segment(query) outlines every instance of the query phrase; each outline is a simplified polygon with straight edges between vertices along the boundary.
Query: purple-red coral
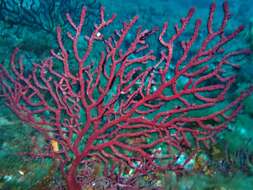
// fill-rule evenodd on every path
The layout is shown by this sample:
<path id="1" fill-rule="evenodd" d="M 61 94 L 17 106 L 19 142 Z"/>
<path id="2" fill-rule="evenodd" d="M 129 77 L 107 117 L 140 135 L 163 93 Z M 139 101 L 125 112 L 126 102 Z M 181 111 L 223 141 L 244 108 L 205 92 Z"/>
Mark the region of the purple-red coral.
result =
<path id="1" fill-rule="evenodd" d="M 159 36 L 161 52 L 156 56 L 147 43 L 147 38 L 158 30 L 157 29 L 147 30 L 137 29 L 135 34 L 130 32 L 137 20 L 137 16 L 124 24 L 121 30 L 117 30 L 108 38 L 104 29 L 114 21 L 115 15 L 106 20 L 104 14 L 104 8 L 100 12 L 100 22 L 94 26 L 93 32 L 89 35 L 83 35 L 84 24 L 86 9 L 82 9 L 79 23 L 75 24 L 70 15 L 66 17 L 73 30 L 68 32 L 67 37 L 72 41 L 72 49 L 64 45 L 61 27 L 57 27 L 57 36 L 59 51 L 50 51 L 53 56 L 39 63 L 34 63 L 32 72 L 27 74 L 20 58 L 16 63 L 17 49 L 13 53 L 10 62 L 12 75 L 0 64 L 0 80 L 1 91 L 6 103 L 21 120 L 28 123 L 42 134 L 49 144 L 39 150 L 24 154 L 36 157 L 48 157 L 59 160 L 62 173 L 66 180 L 69 189 L 80 190 L 83 182 L 79 182 L 77 176 L 81 175 L 82 168 L 94 160 L 104 166 L 104 175 L 109 175 L 113 173 L 120 175 L 129 167 L 133 169 L 133 175 L 150 171 L 159 171 L 169 169 L 175 171 L 182 168 L 202 145 L 206 146 L 214 140 L 214 136 L 226 127 L 242 107 L 241 102 L 253 89 L 246 90 L 240 96 L 229 102 L 225 100 L 225 96 L 237 77 L 233 74 L 229 76 L 224 74 L 226 69 L 238 66 L 231 61 L 234 57 L 250 53 L 249 49 L 232 51 L 223 49 L 224 45 L 233 39 L 243 30 L 242 25 L 229 34 L 224 31 L 230 17 L 227 3 L 223 3 L 224 16 L 221 24 L 213 30 L 213 20 L 215 8 L 215 4 L 211 5 L 207 26 L 206 36 L 197 47 L 192 48 L 199 37 L 201 20 L 196 21 L 191 35 L 187 37 L 183 34 L 190 22 L 194 13 L 194 9 L 190 10 L 186 17 L 181 19 L 181 23 L 175 26 L 175 32 L 170 38 L 166 35 L 169 24 L 165 23 Z M 178 157 L 189 149 L 193 151 L 183 163 L 178 163 Z"/>

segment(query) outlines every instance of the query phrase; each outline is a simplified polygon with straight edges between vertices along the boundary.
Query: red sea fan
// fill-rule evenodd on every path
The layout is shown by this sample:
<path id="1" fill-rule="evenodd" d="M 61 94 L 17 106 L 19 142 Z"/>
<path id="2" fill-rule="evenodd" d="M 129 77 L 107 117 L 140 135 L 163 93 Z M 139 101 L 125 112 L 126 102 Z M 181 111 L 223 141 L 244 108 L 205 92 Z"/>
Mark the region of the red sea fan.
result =
<path id="1" fill-rule="evenodd" d="M 10 62 L 12 75 L 0 64 L 0 78 L 1 94 L 7 105 L 22 121 L 26 122 L 41 133 L 49 144 L 25 154 L 34 157 L 48 157 L 59 160 L 61 170 L 69 189 L 81 189 L 82 183 L 78 180 L 82 173 L 82 168 L 94 160 L 104 168 L 104 175 L 116 174 L 119 176 L 131 168 L 132 175 L 153 171 L 170 170 L 176 171 L 182 168 L 203 145 L 207 145 L 214 140 L 215 135 L 223 130 L 242 108 L 242 100 L 251 93 L 252 88 L 245 91 L 235 99 L 229 102 L 225 99 L 226 95 L 235 81 L 236 75 L 226 75 L 224 71 L 228 68 L 238 67 L 232 61 L 234 57 L 249 54 L 250 50 L 226 50 L 225 44 L 231 41 L 243 30 L 242 25 L 230 33 L 225 32 L 225 28 L 230 18 L 227 2 L 223 4 L 224 16 L 221 25 L 213 30 L 213 19 L 216 6 L 212 3 L 207 24 L 206 38 L 199 42 L 201 20 L 196 21 L 189 37 L 181 39 L 194 13 L 194 9 L 190 9 L 186 17 L 182 18 L 180 24 L 175 26 L 175 32 L 168 38 L 167 33 L 168 23 L 164 24 L 158 40 L 162 49 L 159 55 L 154 55 L 146 39 L 158 31 L 156 29 L 146 30 L 139 28 L 133 33 L 134 27 L 138 17 L 134 17 L 130 22 L 124 22 L 121 30 L 115 30 L 110 36 L 104 31 L 115 19 L 114 15 L 106 21 L 103 7 L 100 12 L 100 22 L 94 25 L 94 31 L 89 35 L 83 35 L 86 8 L 82 9 L 78 25 L 67 14 L 67 19 L 72 28 L 67 34 L 68 39 L 72 42 L 72 48 L 64 42 L 61 28 L 57 27 L 57 36 L 59 51 L 52 51 L 52 57 L 34 65 L 31 73 L 26 72 L 21 59 L 16 60 L 18 49 L 13 52 Z M 180 155 L 186 155 L 185 161 L 179 162 Z M 85 174 L 86 185 L 91 174 Z M 198 50 L 192 48 L 195 43 L 199 43 Z M 179 43 L 180 49 L 175 45 Z"/>

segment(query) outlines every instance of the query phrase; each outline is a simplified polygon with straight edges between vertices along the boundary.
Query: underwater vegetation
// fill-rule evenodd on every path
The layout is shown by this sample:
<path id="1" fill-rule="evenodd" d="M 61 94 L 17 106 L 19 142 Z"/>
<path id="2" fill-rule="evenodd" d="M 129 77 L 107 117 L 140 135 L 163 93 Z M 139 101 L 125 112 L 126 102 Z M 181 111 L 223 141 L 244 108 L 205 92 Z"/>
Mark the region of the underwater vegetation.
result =
<path id="1" fill-rule="evenodd" d="M 9 49 L 13 49 L 13 47 L 17 47 L 23 50 L 34 54 L 40 58 L 45 56 L 55 44 L 54 45 L 55 30 L 58 24 L 59 25 L 63 26 L 67 25 L 67 22 L 65 14 L 68 12 L 74 16 L 74 19 L 79 19 L 74 14 L 76 10 L 80 10 L 84 6 L 88 7 L 88 11 L 87 16 L 91 22 L 89 23 L 85 22 L 85 27 L 91 28 L 92 19 L 98 14 L 100 5 L 96 0 L 84 0 L 80 1 L 66 0 L 28 0 L 30 1 L 22 0 L 0 0 L 0 21 L 3 26 L 0 33 L 2 46 L 9 47 Z M 26 35 L 22 34 L 26 33 Z"/>
<path id="2" fill-rule="evenodd" d="M 63 25 L 67 24 L 65 16 L 66 12 L 73 14 L 77 8 L 78 10 L 84 6 L 89 7 L 89 15 L 94 14 L 98 7 L 96 0 L 71 1 L 65 0 L 36 0 L 28 1 L 22 0 L 18 1 L 14 0 L 0 0 L 0 19 L 6 23 L 8 23 L 8 27 L 15 27 L 16 25 L 21 26 L 26 26 L 33 30 L 36 28 L 38 30 L 42 30 L 48 33 L 52 33 L 54 36 L 54 32 L 57 25 Z"/>
<path id="3" fill-rule="evenodd" d="M 74 190 L 85 189 L 163 189 L 167 181 L 173 181 L 174 176 L 191 175 L 190 171 L 207 176 L 213 176 L 218 170 L 220 175 L 232 173 L 237 168 L 246 173 L 251 173 L 252 153 L 247 149 L 221 151 L 221 147 L 216 144 L 216 135 L 224 132 L 241 110 L 244 99 L 252 94 L 253 86 L 243 88 L 239 93 L 227 98 L 227 94 L 231 93 L 237 83 L 237 76 L 235 70 L 239 69 L 238 62 L 251 54 L 250 49 L 234 49 L 229 47 L 232 42 L 243 30 L 243 26 L 239 26 L 232 31 L 225 31 L 231 17 L 227 1 L 223 5 L 224 17 L 219 25 L 214 24 L 215 3 L 211 4 L 209 15 L 204 25 L 201 19 L 192 22 L 195 9 L 191 9 L 174 27 L 174 31 L 170 32 L 168 23 L 164 23 L 162 28 L 155 27 L 148 29 L 137 26 L 138 15 L 119 26 L 114 26 L 116 15 L 108 16 L 105 12 L 104 7 L 100 7 L 99 19 L 88 17 L 87 8 L 77 5 L 82 10 L 78 18 L 74 17 L 72 11 L 61 6 L 67 13 L 65 22 L 61 15 L 58 21 L 54 15 L 42 20 L 33 19 L 34 23 L 41 25 L 41 30 L 51 33 L 55 28 L 58 47 L 51 50 L 51 56 L 29 65 L 19 49 L 15 48 L 9 61 L 3 61 L 0 65 L 0 99 L 18 118 L 36 131 L 27 133 L 32 145 L 17 152 L 19 156 L 33 160 L 42 160 L 51 164 L 47 166 L 47 172 L 42 180 L 35 184 L 32 189 L 54 188 Z M 24 18 L 32 14 L 36 6 L 32 3 L 31 7 L 19 6 Z M 3 1 L 1 10 L 15 13 L 15 9 L 10 11 L 8 2 Z M 13 26 L 15 15 L 10 18 L 2 17 Z M 159 45 L 159 52 L 153 50 L 153 42 Z M 56 3 L 61 1 L 48 1 L 43 7 Z M 18 171 L 22 175 L 31 169 L 26 168 Z M 14 124 L 23 128 L 23 124 L 15 122 Z M 28 26 L 24 20 L 17 22 Z M 57 181 L 52 188 L 50 181 Z M 62 176 L 53 176 L 59 172 Z M 86 23 L 93 23 L 91 28 Z M 50 11 L 44 15 L 51 15 Z M 8 1 L 15 4 L 17 1 Z M 201 154 L 206 150 L 207 154 Z"/>

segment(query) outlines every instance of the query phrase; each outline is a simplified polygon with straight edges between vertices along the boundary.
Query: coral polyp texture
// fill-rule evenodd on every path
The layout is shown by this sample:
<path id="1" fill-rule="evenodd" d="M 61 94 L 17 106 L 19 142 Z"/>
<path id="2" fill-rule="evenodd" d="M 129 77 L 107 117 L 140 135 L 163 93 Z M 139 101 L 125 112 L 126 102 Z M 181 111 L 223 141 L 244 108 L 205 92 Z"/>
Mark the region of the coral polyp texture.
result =
<path id="1" fill-rule="evenodd" d="M 244 49 L 232 50 L 228 43 L 232 40 L 244 29 L 240 26 L 231 32 L 225 32 L 225 28 L 230 18 L 228 3 L 223 3 L 224 17 L 219 25 L 213 28 L 215 4 L 211 4 L 206 30 L 201 30 L 201 20 L 196 20 L 195 24 L 190 24 L 195 10 L 191 8 L 188 13 L 174 28 L 174 32 L 168 32 L 168 23 L 164 24 L 161 31 L 155 28 L 149 30 L 135 27 L 138 17 L 135 17 L 128 22 L 124 22 L 122 28 L 113 32 L 111 28 L 115 19 L 115 15 L 109 18 L 105 18 L 104 7 L 100 11 L 100 22 L 95 24 L 91 34 L 87 34 L 84 27 L 86 8 L 82 9 L 78 23 L 74 22 L 68 13 L 67 19 L 71 27 L 65 37 L 61 28 L 57 26 L 57 37 L 59 48 L 50 52 L 52 56 L 39 63 L 34 63 L 31 71 L 27 70 L 17 48 L 13 53 L 10 60 L 10 72 L 0 64 L 0 76 L 1 96 L 5 101 L 6 105 L 22 120 L 40 132 L 45 139 L 45 144 L 36 146 L 31 152 L 22 152 L 21 155 L 42 158 L 48 157 L 57 160 L 60 164 L 60 168 L 69 189 L 81 189 L 91 176 L 87 169 L 89 163 L 95 162 L 103 167 L 103 176 L 117 175 L 119 176 L 128 175 L 132 176 L 153 171 L 157 172 L 165 170 L 179 171 L 183 169 L 197 151 L 215 141 L 215 135 L 223 130 L 242 108 L 242 100 L 251 93 L 252 88 L 247 89 L 233 99 L 226 100 L 227 94 L 237 79 L 232 69 L 240 67 L 235 62 L 236 58 L 249 54 L 250 50 Z M 152 36 L 158 36 L 159 53 L 151 50 Z M 184 154 L 185 159 L 181 159 Z"/>

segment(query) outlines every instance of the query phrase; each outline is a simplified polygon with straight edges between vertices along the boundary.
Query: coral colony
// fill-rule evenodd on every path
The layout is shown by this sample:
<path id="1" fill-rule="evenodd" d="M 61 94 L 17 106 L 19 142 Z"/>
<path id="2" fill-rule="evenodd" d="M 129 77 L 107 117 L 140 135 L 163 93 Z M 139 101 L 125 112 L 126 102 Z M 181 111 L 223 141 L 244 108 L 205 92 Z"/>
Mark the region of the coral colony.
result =
<path id="1" fill-rule="evenodd" d="M 60 170 L 65 180 L 69 190 L 77 190 L 89 185 L 92 177 L 90 172 L 92 163 L 97 162 L 102 168 L 103 176 L 110 178 L 108 186 L 116 185 L 123 186 L 117 179 L 121 176 L 135 176 L 142 174 L 167 170 L 178 172 L 183 169 L 201 147 L 207 146 L 214 141 L 215 135 L 225 129 L 228 123 L 235 118 L 242 107 L 242 100 L 252 92 L 252 87 L 230 101 L 225 99 L 226 95 L 235 81 L 236 77 L 232 72 L 228 73 L 224 72 L 238 67 L 234 62 L 235 58 L 251 53 L 248 49 L 232 50 L 226 44 L 232 40 L 243 30 L 242 25 L 230 33 L 224 31 L 230 16 L 226 1 L 223 6 L 224 16 L 221 23 L 215 27 L 213 22 L 216 5 L 212 3 L 207 23 L 207 28 L 205 32 L 200 31 L 201 25 L 201 20 L 197 20 L 193 25 L 190 21 L 194 13 L 194 9 L 190 9 L 186 17 L 181 19 L 180 24 L 176 24 L 174 34 L 168 34 L 168 23 L 164 24 L 159 34 L 157 27 L 150 30 L 135 27 L 138 16 L 123 24 L 122 29 L 116 30 L 109 36 L 105 29 L 110 27 L 115 19 L 115 15 L 106 20 L 103 6 L 100 11 L 100 22 L 94 25 L 94 31 L 90 34 L 83 34 L 86 9 L 82 9 L 78 25 L 67 13 L 67 19 L 72 29 L 64 36 L 61 28 L 57 27 L 58 50 L 51 51 L 52 56 L 39 63 L 34 63 L 32 71 L 28 73 L 22 58 L 18 58 L 18 48 L 13 53 L 10 60 L 11 73 L 0 64 L 1 94 L 6 104 L 20 119 L 39 131 L 45 139 L 45 144 L 36 146 L 31 152 L 21 154 L 35 158 L 51 158 L 58 161 Z M 155 53 L 150 49 L 149 36 L 159 35 L 160 53 Z M 71 46 L 66 44 L 66 40 L 71 40 Z M 187 27 L 190 28 L 188 34 L 184 35 Z"/>

